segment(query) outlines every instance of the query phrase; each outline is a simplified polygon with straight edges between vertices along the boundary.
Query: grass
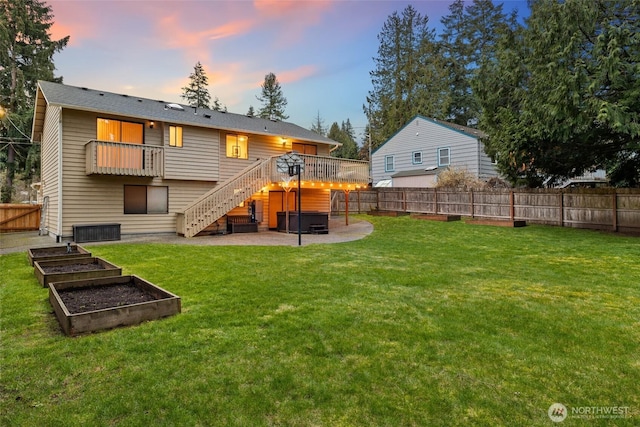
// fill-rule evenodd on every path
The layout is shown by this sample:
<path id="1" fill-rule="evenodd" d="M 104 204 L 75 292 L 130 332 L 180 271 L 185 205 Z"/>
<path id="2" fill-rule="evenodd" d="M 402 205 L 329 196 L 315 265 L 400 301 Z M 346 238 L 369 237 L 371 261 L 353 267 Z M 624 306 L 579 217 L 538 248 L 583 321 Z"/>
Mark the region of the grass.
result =
<path id="1" fill-rule="evenodd" d="M 563 403 L 570 411 L 563 425 L 582 425 L 586 420 L 572 417 L 570 408 L 628 406 L 628 419 L 591 419 L 589 425 L 637 425 L 640 414 L 640 239 L 582 230 L 537 226 L 515 229 L 422 221 L 407 218 L 367 217 L 375 225 L 375 232 L 363 240 L 340 244 L 297 247 L 239 247 L 132 244 L 96 245 L 90 251 L 182 297 L 182 314 L 159 321 L 73 338 L 62 335 L 47 299 L 47 291 L 39 286 L 24 253 L 1 256 L 2 280 L 0 287 L 0 425 L 131 426 L 223 425 L 250 426 L 284 425 L 297 426 L 552 425 L 546 411 L 553 402 Z"/>

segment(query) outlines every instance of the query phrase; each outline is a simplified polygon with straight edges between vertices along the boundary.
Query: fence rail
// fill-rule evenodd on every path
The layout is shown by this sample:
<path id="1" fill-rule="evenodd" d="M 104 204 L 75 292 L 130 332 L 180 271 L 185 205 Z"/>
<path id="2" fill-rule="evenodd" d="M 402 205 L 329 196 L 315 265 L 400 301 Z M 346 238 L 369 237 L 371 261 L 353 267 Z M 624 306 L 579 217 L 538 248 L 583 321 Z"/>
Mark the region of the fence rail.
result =
<path id="1" fill-rule="evenodd" d="M 0 232 L 12 232 L 38 230 L 40 225 L 41 205 L 9 204 L 0 204 Z"/>
<path id="2" fill-rule="evenodd" d="M 414 188 L 380 188 L 371 190 L 354 191 L 349 193 L 349 211 L 361 213 L 373 210 L 454 215 L 482 218 L 523 220 L 533 223 L 571 227 L 610 230 L 625 232 L 640 232 L 640 189 L 527 189 L 466 191 L 454 189 Z M 344 192 L 336 192 L 332 198 L 332 211 L 337 213 L 346 211 L 346 201 Z"/>

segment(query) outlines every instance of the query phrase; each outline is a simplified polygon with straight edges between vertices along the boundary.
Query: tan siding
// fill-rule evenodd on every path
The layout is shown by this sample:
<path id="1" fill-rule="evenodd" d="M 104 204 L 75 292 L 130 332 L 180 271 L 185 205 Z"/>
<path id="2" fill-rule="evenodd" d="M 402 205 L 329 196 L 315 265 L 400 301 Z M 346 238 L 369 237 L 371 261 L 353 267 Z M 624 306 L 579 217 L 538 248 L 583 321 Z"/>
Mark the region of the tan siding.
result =
<path id="1" fill-rule="evenodd" d="M 176 222 L 175 214 L 191 201 L 208 191 L 212 186 L 211 182 L 165 180 L 161 178 L 147 178 L 119 176 L 87 176 L 85 172 L 85 144 L 90 140 L 95 138 L 96 126 L 96 115 L 66 109 L 63 114 L 64 150 L 65 161 L 64 168 L 64 205 L 63 234 L 68 237 L 72 235 L 72 226 L 76 224 L 99 223 L 120 223 L 122 234 L 169 232 L 175 232 Z M 169 187 L 169 214 L 137 215 L 124 215 L 124 185 L 156 185 Z"/>
<path id="2" fill-rule="evenodd" d="M 42 158 L 41 171 L 42 193 L 43 197 L 49 197 L 47 213 L 45 211 L 46 219 L 45 226 L 50 233 L 56 235 L 60 234 L 58 224 L 58 175 L 57 171 L 58 167 L 58 124 L 61 113 L 61 108 L 50 106 L 46 110 L 43 129 L 43 134 L 41 140 L 41 156 Z"/>
<path id="3" fill-rule="evenodd" d="M 209 129 L 190 127 L 183 127 L 183 147 L 172 147 L 168 145 L 169 135 L 169 125 L 165 125 L 164 129 L 166 145 L 164 143 L 165 163 L 165 179 L 171 179 L 213 181 L 218 181 L 220 177 L 219 153 L 220 145 L 219 141 L 220 137 L 218 131 Z"/>
<path id="4" fill-rule="evenodd" d="M 147 178 L 143 177 L 86 175 L 85 164 L 85 145 L 91 140 L 96 138 L 96 113 L 65 109 L 62 113 L 63 147 L 63 201 L 64 211 L 62 229 L 52 231 L 67 238 L 71 237 L 73 224 L 120 223 L 122 234 L 176 232 L 176 214 L 195 199 L 210 190 L 216 184 L 209 181 L 213 169 L 218 168 L 218 181 L 222 182 L 245 168 L 257 159 L 282 154 L 292 149 L 290 143 L 283 145 L 281 136 L 269 136 L 249 135 L 249 159 L 245 160 L 226 158 L 225 135 L 215 130 L 184 127 L 183 149 L 173 148 L 163 144 L 163 136 L 168 130 L 168 124 L 155 123 L 154 130 L 145 122 L 145 145 L 164 145 L 167 174 L 165 178 Z M 57 219 L 57 128 L 59 107 L 48 107 L 43 138 L 43 195 L 50 196 L 49 220 Z M 124 185 L 156 185 L 169 187 L 169 213 L 149 215 L 124 215 Z M 330 198 L 328 190 L 304 189 L 302 198 L 304 210 L 329 211 Z M 252 198 L 264 200 L 264 220 L 266 225 L 268 210 L 268 190 L 263 193 L 256 193 Z M 330 147 L 319 145 L 318 154 L 327 155 Z M 109 116 L 114 119 L 127 120 L 127 117 Z"/>

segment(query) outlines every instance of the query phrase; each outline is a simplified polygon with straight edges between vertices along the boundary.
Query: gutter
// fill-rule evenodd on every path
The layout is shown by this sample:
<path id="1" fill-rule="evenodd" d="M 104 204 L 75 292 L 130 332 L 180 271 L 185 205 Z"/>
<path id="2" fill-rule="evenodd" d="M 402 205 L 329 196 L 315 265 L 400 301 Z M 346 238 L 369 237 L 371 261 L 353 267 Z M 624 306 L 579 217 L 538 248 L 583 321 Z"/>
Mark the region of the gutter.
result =
<path id="1" fill-rule="evenodd" d="M 63 181 L 63 146 L 62 141 L 63 133 L 62 126 L 63 128 L 62 118 L 63 108 L 60 107 L 58 122 L 58 159 L 57 163 L 58 173 L 58 190 L 57 188 L 58 196 L 58 206 L 57 219 L 58 225 L 57 229 L 56 242 L 61 243 L 63 231 L 62 225 L 63 215 L 62 211 L 63 207 L 63 187 L 62 189 Z"/>

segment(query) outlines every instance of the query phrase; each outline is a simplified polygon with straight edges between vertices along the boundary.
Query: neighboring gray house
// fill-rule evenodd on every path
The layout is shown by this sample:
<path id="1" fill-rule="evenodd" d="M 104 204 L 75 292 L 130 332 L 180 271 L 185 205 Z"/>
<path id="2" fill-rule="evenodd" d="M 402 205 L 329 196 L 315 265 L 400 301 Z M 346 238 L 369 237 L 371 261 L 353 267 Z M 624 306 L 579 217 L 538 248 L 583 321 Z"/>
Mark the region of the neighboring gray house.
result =
<path id="1" fill-rule="evenodd" d="M 498 176 L 494 162 L 486 155 L 483 144 L 480 139 L 486 135 L 479 130 L 418 115 L 372 153 L 371 165 L 373 186 L 411 187 L 435 187 L 437 180 L 437 174 L 449 167 L 453 167 L 467 170 L 480 179 L 485 180 Z"/>

